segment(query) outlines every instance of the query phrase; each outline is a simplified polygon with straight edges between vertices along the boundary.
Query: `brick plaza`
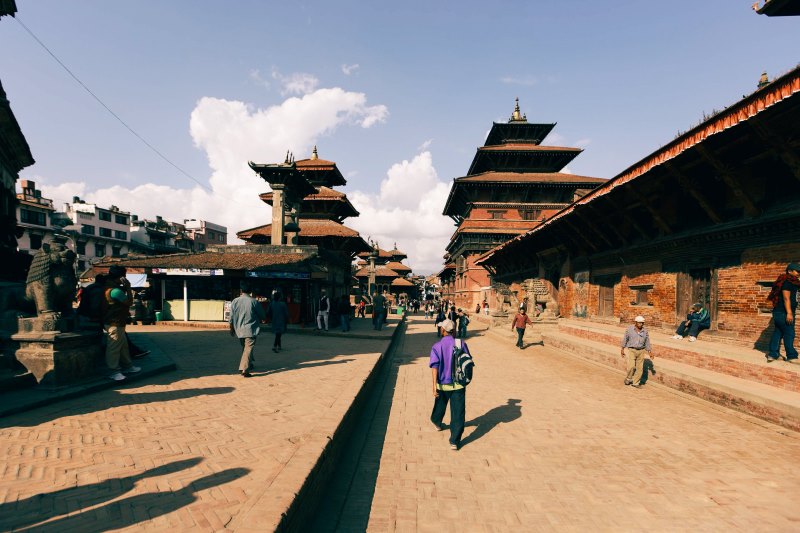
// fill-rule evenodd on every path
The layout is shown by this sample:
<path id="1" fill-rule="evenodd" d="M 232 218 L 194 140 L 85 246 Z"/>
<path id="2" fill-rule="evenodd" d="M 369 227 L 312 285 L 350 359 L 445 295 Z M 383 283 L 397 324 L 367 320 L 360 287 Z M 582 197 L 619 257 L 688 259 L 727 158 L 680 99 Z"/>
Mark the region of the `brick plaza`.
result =
<path id="1" fill-rule="evenodd" d="M 347 532 L 359 515 L 370 531 L 719 531 L 723 530 L 792 531 L 798 528 L 800 508 L 792 503 L 800 487 L 800 434 L 648 382 L 640 391 L 621 385 L 621 373 L 537 344 L 518 351 L 509 337 L 478 331 L 468 341 L 477 359 L 476 379 L 467 392 L 467 426 L 461 451 L 449 450 L 446 433 L 437 432 L 428 421 L 432 401 L 427 355 L 435 338 L 432 322 L 411 317 L 405 334 L 399 336 L 386 390 L 391 407 L 385 430 L 377 432 L 382 449 L 374 490 L 367 499 L 348 498 L 334 529 Z M 237 376 L 238 345 L 225 331 L 159 327 L 132 327 L 136 339 L 171 356 L 180 370 L 5 418 L 0 421 L 0 528 L 51 531 L 94 531 L 111 529 L 273 531 L 356 394 L 389 342 L 389 333 L 370 339 L 335 335 L 287 335 L 283 354 L 269 352 L 270 334 L 260 337 L 255 378 Z M 368 325 L 356 323 L 355 333 L 368 338 Z"/>

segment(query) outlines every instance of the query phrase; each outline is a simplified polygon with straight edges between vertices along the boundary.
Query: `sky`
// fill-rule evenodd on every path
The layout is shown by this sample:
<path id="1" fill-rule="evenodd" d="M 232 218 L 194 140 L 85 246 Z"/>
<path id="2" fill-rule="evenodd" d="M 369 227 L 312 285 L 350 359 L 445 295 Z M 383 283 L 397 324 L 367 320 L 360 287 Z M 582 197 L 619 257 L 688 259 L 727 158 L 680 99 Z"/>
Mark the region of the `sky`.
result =
<path id="1" fill-rule="evenodd" d="M 398 2 L 338 1 L 82 0 L 17 0 L 17 18 L 0 18 L 0 79 L 37 163 L 20 172 L 60 207 L 75 195 L 104 207 L 115 205 L 142 218 L 202 219 L 225 225 L 234 244 L 235 232 L 271 222 L 271 210 L 257 195 L 270 189 L 246 164 L 282 162 L 288 149 L 301 160 L 317 145 L 320 158 L 335 161 L 348 182 L 342 189 L 362 215 L 344 222 L 389 250 L 396 242 L 417 274 L 439 271 L 455 223 L 441 214 L 453 179 L 465 175 L 477 148 L 482 145 L 493 121 L 506 122 L 517 97 L 530 122 L 558 123 L 543 145 L 575 146 L 585 150 L 565 170 L 579 175 L 611 178 L 702 120 L 704 114 L 727 107 L 753 91 L 763 70 L 772 78 L 794 68 L 800 60 L 800 18 L 757 16 L 748 0 L 705 0 L 691 3 L 624 1 L 408 1 Z"/>

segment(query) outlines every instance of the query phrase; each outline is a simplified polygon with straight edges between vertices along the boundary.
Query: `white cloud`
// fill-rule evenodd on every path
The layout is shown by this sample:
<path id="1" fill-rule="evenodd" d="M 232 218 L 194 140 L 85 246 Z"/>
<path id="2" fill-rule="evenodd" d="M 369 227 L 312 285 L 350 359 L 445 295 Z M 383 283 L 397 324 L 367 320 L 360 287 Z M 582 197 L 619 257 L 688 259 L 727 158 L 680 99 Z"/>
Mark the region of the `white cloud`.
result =
<path id="1" fill-rule="evenodd" d="M 418 147 L 418 151 L 422 152 L 425 151 L 429 150 L 433 142 L 433 139 L 429 139 L 425 141 L 424 140 L 423 144 Z"/>
<path id="2" fill-rule="evenodd" d="M 184 189 L 152 183 L 147 183 L 131 189 L 118 186 L 89 191 L 84 183 L 67 183 L 49 186 L 44 178 L 38 180 L 44 196 L 68 201 L 75 195 L 103 206 L 116 205 L 122 210 L 150 219 L 159 214 L 168 220 L 181 221 L 186 218 L 198 218 L 225 225 L 229 232 L 229 242 L 236 242 L 235 233 L 244 229 L 269 223 L 272 209 L 258 199 L 258 195 L 270 189 L 248 166 L 246 162 L 268 163 L 282 161 L 287 149 L 292 150 L 297 158 L 307 157 L 319 137 L 347 125 L 369 126 L 385 120 L 389 112 L 384 105 L 368 106 L 364 93 L 349 92 L 339 88 L 324 88 L 300 97 L 290 97 L 278 105 L 261 109 L 242 102 L 208 97 L 200 99 L 190 117 L 190 132 L 196 146 L 205 151 L 211 171 L 207 184 L 208 190 L 199 186 Z"/>
<path id="3" fill-rule="evenodd" d="M 379 194 L 372 195 L 357 191 L 347 195 L 361 214 L 359 218 L 347 219 L 346 224 L 361 233 L 364 238 L 370 237 L 378 242 L 381 248 L 390 249 L 396 241 L 399 248 L 409 256 L 406 262 L 417 274 L 437 273 L 442 267 L 444 250 L 455 228 L 451 220 L 441 214 L 450 190 L 450 184 L 438 180 L 430 152 L 423 151 L 410 160 L 394 164 L 387 172 L 387 178 L 382 181 Z"/>
<path id="4" fill-rule="evenodd" d="M 306 73 L 294 73 L 287 75 L 283 75 L 274 68 L 272 72 L 272 77 L 280 82 L 282 86 L 281 95 L 284 96 L 291 94 L 300 94 L 304 95 L 314 92 L 319 84 L 319 80 L 314 75 Z"/>
<path id="5" fill-rule="evenodd" d="M 533 86 L 538 84 L 539 80 L 535 77 L 531 76 L 527 76 L 523 78 L 516 77 L 512 76 L 501 77 L 500 81 L 505 84 L 517 85 L 526 86 Z"/>
<path id="6" fill-rule="evenodd" d="M 257 69 L 251 69 L 249 73 L 249 78 L 253 81 L 258 85 L 263 87 L 269 89 L 271 86 L 270 82 L 262 77 L 260 71 Z"/>
<path id="7" fill-rule="evenodd" d="M 350 64 L 352 65 L 343 64 L 341 67 L 342 72 L 346 75 L 350 75 L 361 67 L 359 64 Z"/>
<path id="8" fill-rule="evenodd" d="M 591 144 L 592 140 L 588 138 L 584 138 L 578 140 L 574 143 L 576 147 L 583 148 Z"/>

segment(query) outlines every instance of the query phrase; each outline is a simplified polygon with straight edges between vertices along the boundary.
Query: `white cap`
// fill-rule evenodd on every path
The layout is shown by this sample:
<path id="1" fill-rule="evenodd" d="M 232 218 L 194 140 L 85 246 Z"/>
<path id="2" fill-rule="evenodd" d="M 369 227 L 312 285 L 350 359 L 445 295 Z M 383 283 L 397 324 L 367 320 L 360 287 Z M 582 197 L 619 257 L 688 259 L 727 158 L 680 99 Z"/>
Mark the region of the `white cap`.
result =
<path id="1" fill-rule="evenodd" d="M 645 318 L 643 316 L 639 315 L 635 317 L 634 321 L 637 322 L 643 323 L 645 322 Z"/>
<path id="2" fill-rule="evenodd" d="M 455 325 L 452 320 L 448 319 L 446 319 L 436 324 L 436 326 L 441 328 L 448 332 L 450 332 L 454 330 L 455 329 Z"/>

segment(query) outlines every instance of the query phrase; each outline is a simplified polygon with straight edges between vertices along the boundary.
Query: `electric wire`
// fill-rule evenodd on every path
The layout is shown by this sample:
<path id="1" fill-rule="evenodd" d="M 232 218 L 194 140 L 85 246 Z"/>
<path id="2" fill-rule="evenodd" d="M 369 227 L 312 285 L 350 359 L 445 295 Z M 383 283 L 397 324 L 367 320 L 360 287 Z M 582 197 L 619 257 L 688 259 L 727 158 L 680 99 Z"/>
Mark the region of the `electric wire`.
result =
<path id="1" fill-rule="evenodd" d="M 184 176 L 212 194 L 240 205 L 244 205 L 234 199 L 225 197 L 214 191 L 173 162 L 129 125 L 116 113 L 106 104 L 57 57 L 17 16 L 14 19 L 78 84 L 98 103 L 126 129 L 148 148 L 164 161 L 175 169 Z"/>

